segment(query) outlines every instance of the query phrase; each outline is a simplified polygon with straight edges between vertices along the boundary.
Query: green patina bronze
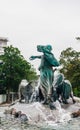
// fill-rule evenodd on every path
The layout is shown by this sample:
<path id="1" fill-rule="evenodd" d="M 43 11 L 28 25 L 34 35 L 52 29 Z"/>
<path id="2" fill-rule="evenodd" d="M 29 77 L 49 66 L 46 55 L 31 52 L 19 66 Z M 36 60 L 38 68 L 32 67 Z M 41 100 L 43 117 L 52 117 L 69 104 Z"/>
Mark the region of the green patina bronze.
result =
<path id="1" fill-rule="evenodd" d="M 41 46 L 43 45 L 38 45 L 37 47 L 37 51 L 40 52 L 41 52 L 44 54 L 40 56 L 32 56 L 31 55 L 30 60 L 33 60 L 37 58 L 41 59 L 41 63 L 39 67 L 40 75 L 40 88 L 44 97 L 44 99 L 49 98 L 51 97 L 52 91 L 52 87 L 54 78 L 54 74 L 53 67 L 55 67 L 59 66 L 59 63 L 52 53 L 51 50 L 52 52 L 52 46 L 51 45 Z"/>
<path id="2" fill-rule="evenodd" d="M 69 80 L 65 80 L 64 75 L 63 74 L 59 72 L 54 79 L 54 84 L 53 85 L 56 91 L 55 95 L 53 92 L 53 98 L 57 97 L 56 98 L 55 100 L 60 98 L 58 97 L 61 97 L 63 103 L 67 104 L 65 103 L 68 103 L 67 100 L 67 98 L 68 100 L 70 96 L 71 97 L 74 104 L 75 102 L 75 101 L 73 97 L 72 85 L 71 84 Z"/>

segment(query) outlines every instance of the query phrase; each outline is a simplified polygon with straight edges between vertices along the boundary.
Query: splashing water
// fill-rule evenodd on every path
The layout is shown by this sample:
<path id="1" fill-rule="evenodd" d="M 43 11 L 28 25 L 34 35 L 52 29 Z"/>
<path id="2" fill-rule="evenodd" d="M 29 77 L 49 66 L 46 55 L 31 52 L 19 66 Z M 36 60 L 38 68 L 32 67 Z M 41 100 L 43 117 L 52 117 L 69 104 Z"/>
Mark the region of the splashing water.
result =
<path id="1" fill-rule="evenodd" d="M 49 106 L 44 105 L 38 102 L 36 102 L 29 104 L 20 104 L 18 103 L 14 105 L 14 107 L 17 111 L 21 111 L 26 114 L 31 124 L 33 123 L 37 123 L 41 124 L 39 123 L 43 124 L 44 123 L 50 125 L 56 125 L 58 123 L 62 122 L 66 122 L 70 120 L 71 120 L 71 118 L 70 113 L 63 109 L 62 109 L 60 104 L 57 100 L 55 103 L 54 101 L 54 104 L 56 108 L 56 110 L 51 110 L 49 107 Z"/>
<path id="2" fill-rule="evenodd" d="M 55 120 L 48 120 L 45 122 L 49 125 L 53 125 L 52 126 L 57 125 L 57 123 L 63 123 L 67 122 L 71 120 L 71 116 L 69 112 L 65 112 L 67 111 L 61 108 L 61 103 L 60 105 L 59 101 L 57 101 L 52 104 L 56 107 L 56 110 L 52 110 L 50 114 L 49 112 L 50 115 L 49 116 L 53 117 L 54 116 L 55 118 Z M 54 114 L 55 114 L 56 115 L 54 115 Z"/>

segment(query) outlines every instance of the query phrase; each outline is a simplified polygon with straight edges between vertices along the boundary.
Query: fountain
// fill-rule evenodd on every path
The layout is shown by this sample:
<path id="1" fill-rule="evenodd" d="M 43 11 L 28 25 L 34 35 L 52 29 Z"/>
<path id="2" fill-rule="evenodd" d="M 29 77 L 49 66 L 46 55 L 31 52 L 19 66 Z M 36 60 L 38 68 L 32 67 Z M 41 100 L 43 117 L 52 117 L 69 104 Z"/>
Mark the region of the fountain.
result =
<path id="1" fill-rule="evenodd" d="M 37 48 L 38 51 L 43 53 L 43 55 L 37 56 L 32 56 L 31 55 L 30 60 L 33 60 L 37 58 L 41 59 L 41 63 L 39 68 L 40 72 L 40 80 L 39 85 L 37 90 L 40 91 L 38 96 L 39 96 L 39 101 L 30 102 L 22 103 L 18 102 L 12 106 L 7 107 L 6 109 L 10 110 L 10 109 L 14 108 L 14 111 L 15 109 L 17 113 L 21 112 L 24 115 L 22 119 L 27 119 L 23 122 L 24 124 L 24 130 L 26 130 L 30 128 L 30 130 L 33 130 L 35 127 L 35 130 L 73 130 L 79 130 L 80 122 L 79 120 L 80 118 L 74 119 L 72 118 L 72 114 L 73 116 L 77 115 L 77 112 L 80 114 L 80 99 L 76 97 L 73 96 L 72 87 L 69 81 L 65 80 L 64 75 L 61 73 L 53 70 L 53 67 L 58 67 L 59 65 L 59 63 L 52 53 L 52 51 L 51 53 L 52 48 L 50 45 L 44 46 L 38 45 Z M 6 124 L 5 128 L 6 130 L 6 127 L 10 130 L 9 128 L 12 128 L 12 130 L 15 128 L 15 130 L 19 130 L 19 128 L 22 129 L 22 127 L 20 123 L 20 118 L 17 118 L 16 120 L 15 115 L 12 119 L 12 113 L 11 116 L 9 114 L 9 118 L 6 118 L 4 112 L 3 116 L 4 120 L 5 118 L 7 122 L 4 124 Z M 28 82 L 23 82 L 20 87 L 26 88 L 24 92 L 23 90 L 23 94 L 26 100 L 27 88 L 29 89 L 29 85 L 30 85 Z M 13 124 L 9 127 L 9 123 L 13 123 L 14 120 L 16 124 L 17 125 Z M 31 86 L 29 90 L 33 90 L 33 86 Z M 3 128 L 1 124 L 0 123 L 0 128 Z M 43 96 L 42 100 L 40 100 L 41 98 L 40 96 Z M 32 99 L 29 99 L 29 101 L 32 100 Z M 3 109 L 2 107 L 2 109 L 0 108 L 2 111 Z M 77 111 L 76 113 L 73 112 Z M 18 89 L 22 90 L 20 88 Z M 8 121 L 8 126 L 7 124 Z M 67 94 L 66 92 L 67 90 Z M 32 96 L 30 97 L 32 98 Z M 41 94 L 43 95 L 40 95 Z"/>

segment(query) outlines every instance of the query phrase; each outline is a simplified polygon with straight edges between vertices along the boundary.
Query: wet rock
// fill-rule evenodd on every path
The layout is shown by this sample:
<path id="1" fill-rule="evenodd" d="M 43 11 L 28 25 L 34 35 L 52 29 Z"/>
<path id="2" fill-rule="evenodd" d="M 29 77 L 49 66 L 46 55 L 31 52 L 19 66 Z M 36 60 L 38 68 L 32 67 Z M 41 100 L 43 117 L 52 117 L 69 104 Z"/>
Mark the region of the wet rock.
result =
<path id="1" fill-rule="evenodd" d="M 16 113 L 15 111 L 14 118 L 19 118 L 23 124 L 24 123 L 29 120 L 28 119 L 28 118 L 26 114 L 22 113 L 22 111 L 17 111 Z"/>
<path id="2" fill-rule="evenodd" d="M 20 118 L 22 123 L 26 123 L 24 122 L 28 121 L 28 118 L 26 114 L 21 114 Z"/>
<path id="3" fill-rule="evenodd" d="M 78 111 L 74 112 L 71 114 L 73 118 L 79 117 L 80 115 L 80 108 Z"/>
<path id="4" fill-rule="evenodd" d="M 15 114 L 16 110 L 15 108 L 10 108 L 12 109 L 5 109 L 4 114 Z"/>
<path id="5" fill-rule="evenodd" d="M 20 117 L 22 112 L 20 111 L 16 112 L 15 112 L 14 116 L 15 118 L 19 118 Z"/>
<path id="6" fill-rule="evenodd" d="M 12 128 L 16 130 L 22 129 L 27 130 L 33 130 L 32 125 L 35 125 L 34 129 L 35 127 L 36 129 L 34 130 L 38 130 L 37 127 L 38 125 L 40 128 L 44 126 L 45 129 L 48 129 L 47 127 L 49 126 L 50 128 L 52 125 L 52 129 L 49 130 L 55 129 L 54 128 L 57 130 L 62 130 L 66 129 L 64 130 L 69 130 L 68 127 L 65 127 L 64 129 L 64 125 L 66 125 L 68 123 L 70 129 L 75 128 L 79 128 L 79 129 L 76 130 L 79 130 L 80 129 L 80 119 L 79 121 L 80 116 L 79 118 L 71 118 L 71 114 L 78 111 L 80 108 L 80 103 L 78 102 L 77 102 L 74 104 L 73 104 L 70 99 L 70 103 L 68 104 L 61 104 L 57 101 L 52 104 L 56 107 L 56 111 L 55 109 L 53 110 L 50 109 L 49 105 L 43 105 L 42 103 L 36 102 L 28 104 L 25 104 L 17 103 L 13 106 L 6 108 L 0 107 L 0 116 L 2 117 L 1 120 L 2 124 L 0 124 L 0 128 L 4 129 L 5 127 L 5 130 L 12 130 Z M 2 114 L 3 113 L 5 109 L 10 110 L 5 113 L 9 113 L 9 115 L 6 119 Z M 55 127 L 59 126 L 61 123 L 61 129 L 57 128 L 57 129 Z M 14 119 L 14 114 L 16 114 L 15 117 Z M 74 123 L 74 127 L 73 125 Z M 45 127 L 46 124 L 46 128 Z"/>

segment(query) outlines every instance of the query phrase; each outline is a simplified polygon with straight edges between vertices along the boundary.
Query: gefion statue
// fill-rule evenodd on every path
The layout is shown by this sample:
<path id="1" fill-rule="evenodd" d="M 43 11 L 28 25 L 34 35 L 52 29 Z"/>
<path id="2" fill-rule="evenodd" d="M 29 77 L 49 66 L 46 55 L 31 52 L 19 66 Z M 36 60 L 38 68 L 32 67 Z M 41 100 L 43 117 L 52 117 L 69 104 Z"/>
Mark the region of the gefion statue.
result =
<path id="1" fill-rule="evenodd" d="M 33 60 L 37 58 L 41 59 L 41 63 L 39 67 L 40 75 L 40 84 L 39 88 L 43 95 L 44 99 L 43 104 L 48 104 L 52 102 L 53 102 L 52 95 L 53 84 L 54 76 L 54 72 L 53 67 L 56 67 L 60 65 L 56 58 L 54 56 L 52 52 L 51 53 L 52 49 L 52 46 L 50 45 L 42 46 L 44 45 L 37 45 L 37 51 L 43 53 L 43 55 L 37 56 L 32 56 L 31 55 L 30 60 Z"/>

